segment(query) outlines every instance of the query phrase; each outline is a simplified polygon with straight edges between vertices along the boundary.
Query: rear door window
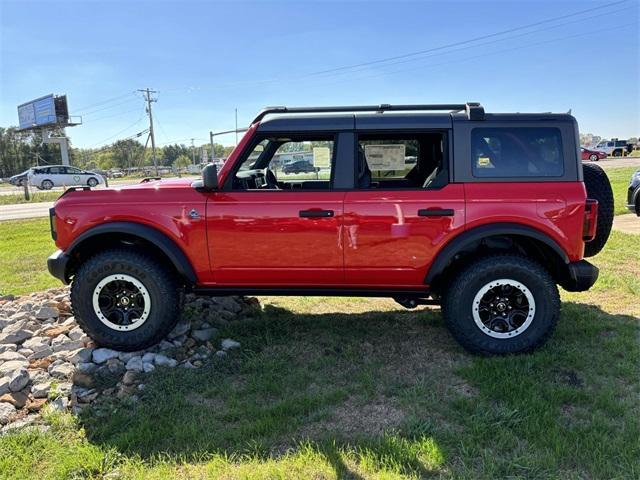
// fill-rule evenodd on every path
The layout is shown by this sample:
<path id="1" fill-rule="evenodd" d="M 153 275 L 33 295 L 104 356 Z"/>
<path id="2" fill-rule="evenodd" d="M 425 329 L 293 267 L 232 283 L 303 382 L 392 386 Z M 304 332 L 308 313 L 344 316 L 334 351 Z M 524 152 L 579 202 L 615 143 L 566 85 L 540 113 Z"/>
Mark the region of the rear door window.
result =
<path id="1" fill-rule="evenodd" d="M 510 128 L 474 128 L 471 134 L 472 176 L 482 178 L 555 177 L 561 177 L 564 173 L 564 162 L 561 132 L 556 128 L 514 127 Z"/>

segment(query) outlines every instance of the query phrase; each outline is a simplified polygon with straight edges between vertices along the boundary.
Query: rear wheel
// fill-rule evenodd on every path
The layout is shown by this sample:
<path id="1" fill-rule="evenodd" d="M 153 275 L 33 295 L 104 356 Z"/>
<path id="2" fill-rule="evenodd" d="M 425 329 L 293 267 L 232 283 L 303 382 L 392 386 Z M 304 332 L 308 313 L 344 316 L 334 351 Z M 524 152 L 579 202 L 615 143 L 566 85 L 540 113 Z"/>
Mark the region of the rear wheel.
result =
<path id="1" fill-rule="evenodd" d="M 71 290 L 71 299 L 76 320 L 85 332 L 99 344 L 116 350 L 131 351 L 142 349 L 158 342 L 172 329 L 177 322 L 180 314 L 181 298 L 179 288 L 168 271 L 151 258 L 134 251 L 120 250 L 111 250 L 96 255 L 83 263 L 75 274 Z"/>
<path id="2" fill-rule="evenodd" d="M 52 189 L 54 185 L 52 181 L 50 180 L 43 180 L 41 184 L 42 189 L 44 190 L 48 190 Z"/>
<path id="3" fill-rule="evenodd" d="M 600 252 L 608 240 L 611 230 L 614 214 L 614 201 L 612 189 L 608 178 L 605 172 L 600 166 L 592 164 L 583 164 L 583 176 L 588 198 L 596 199 L 598 202 L 598 213 L 596 235 L 592 241 L 585 243 L 584 257 L 589 257 L 593 256 Z"/>
<path id="4" fill-rule="evenodd" d="M 508 254 L 488 256 L 474 262 L 458 273 L 445 291 L 442 306 L 444 319 L 451 333 L 463 347 L 473 353 L 486 354 L 510 354 L 530 351 L 544 344 L 554 329 L 559 316 L 560 300 L 556 285 L 549 273 L 539 264 L 525 257 Z"/>
<path id="5" fill-rule="evenodd" d="M 93 188 L 94 187 L 98 185 L 98 181 L 96 178 L 90 177 L 87 182 L 88 186 Z"/>
<path id="6" fill-rule="evenodd" d="M 590 160 L 593 161 L 598 161 L 599 159 L 598 155 L 596 154 L 591 154 L 589 157 Z"/>

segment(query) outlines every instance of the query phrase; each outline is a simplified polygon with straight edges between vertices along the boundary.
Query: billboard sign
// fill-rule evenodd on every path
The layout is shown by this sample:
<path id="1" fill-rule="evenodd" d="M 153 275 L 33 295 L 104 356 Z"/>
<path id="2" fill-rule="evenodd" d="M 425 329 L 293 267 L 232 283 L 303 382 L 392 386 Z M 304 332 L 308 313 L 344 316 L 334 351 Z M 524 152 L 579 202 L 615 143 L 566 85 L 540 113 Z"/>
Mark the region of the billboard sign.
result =
<path id="1" fill-rule="evenodd" d="M 54 124 L 58 123 L 58 118 L 56 114 L 56 99 L 53 94 L 45 96 L 18 106 L 19 128 L 23 129 Z"/>

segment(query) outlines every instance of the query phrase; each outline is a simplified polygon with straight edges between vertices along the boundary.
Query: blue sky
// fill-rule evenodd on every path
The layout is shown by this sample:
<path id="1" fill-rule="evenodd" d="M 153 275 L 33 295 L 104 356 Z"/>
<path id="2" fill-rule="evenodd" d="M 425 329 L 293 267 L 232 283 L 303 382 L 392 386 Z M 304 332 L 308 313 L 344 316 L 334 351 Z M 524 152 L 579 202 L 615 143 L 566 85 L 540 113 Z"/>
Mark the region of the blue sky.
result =
<path id="1" fill-rule="evenodd" d="M 488 111 L 573 111 L 583 132 L 622 138 L 640 135 L 639 1 L 531 1 L 325 2 L 253 2 L 133 1 L 37 2 L 0 0 L 0 126 L 17 125 L 17 105 L 48 93 L 67 94 L 71 114 L 83 115 L 83 125 L 67 129 L 74 146 L 93 147 L 135 134 L 147 127 L 142 98 L 133 91 L 147 86 L 160 91 L 154 109 L 157 142 L 205 143 L 209 130 L 226 130 L 234 127 L 234 108 L 238 109 L 239 125 L 244 125 L 265 105 L 328 105 L 372 103 L 449 103 L 480 100 Z M 441 47 L 517 28 L 512 32 L 446 48 Z M 431 51 L 389 61 L 372 62 L 425 50 Z M 233 137 L 225 137 L 222 143 L 233 144 Z M 517 29 L 538 22 L 545 22 L 523 29 Z"/>

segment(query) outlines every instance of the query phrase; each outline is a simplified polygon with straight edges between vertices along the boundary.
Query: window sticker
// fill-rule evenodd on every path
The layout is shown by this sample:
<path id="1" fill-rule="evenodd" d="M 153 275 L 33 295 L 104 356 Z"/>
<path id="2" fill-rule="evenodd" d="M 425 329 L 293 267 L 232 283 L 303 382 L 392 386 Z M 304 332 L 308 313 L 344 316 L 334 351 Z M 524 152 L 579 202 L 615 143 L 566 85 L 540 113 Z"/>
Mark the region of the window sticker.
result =
<path id="1" fill-rule="evenodd" d="M 477 162 L 477 166 L 481 168 L 492 168 L 494 167 L 492 163 L 491 162 L 489 157 L 479 157 Z"/>
<path id="2" fill-rule="evenodd" d="M 405 152 L 406 146 L 403 144 L 391 144 L 389 145 L 365 145 L 365 157 L 370 170 L 375 171 L 391 171 L 404 170 L 405 166 Z"/>
<path id="3" fill-rule="evenodd" d="M 330 168 L 330 147 L 313 147 L 313 166 L 321 168 Z"/>

